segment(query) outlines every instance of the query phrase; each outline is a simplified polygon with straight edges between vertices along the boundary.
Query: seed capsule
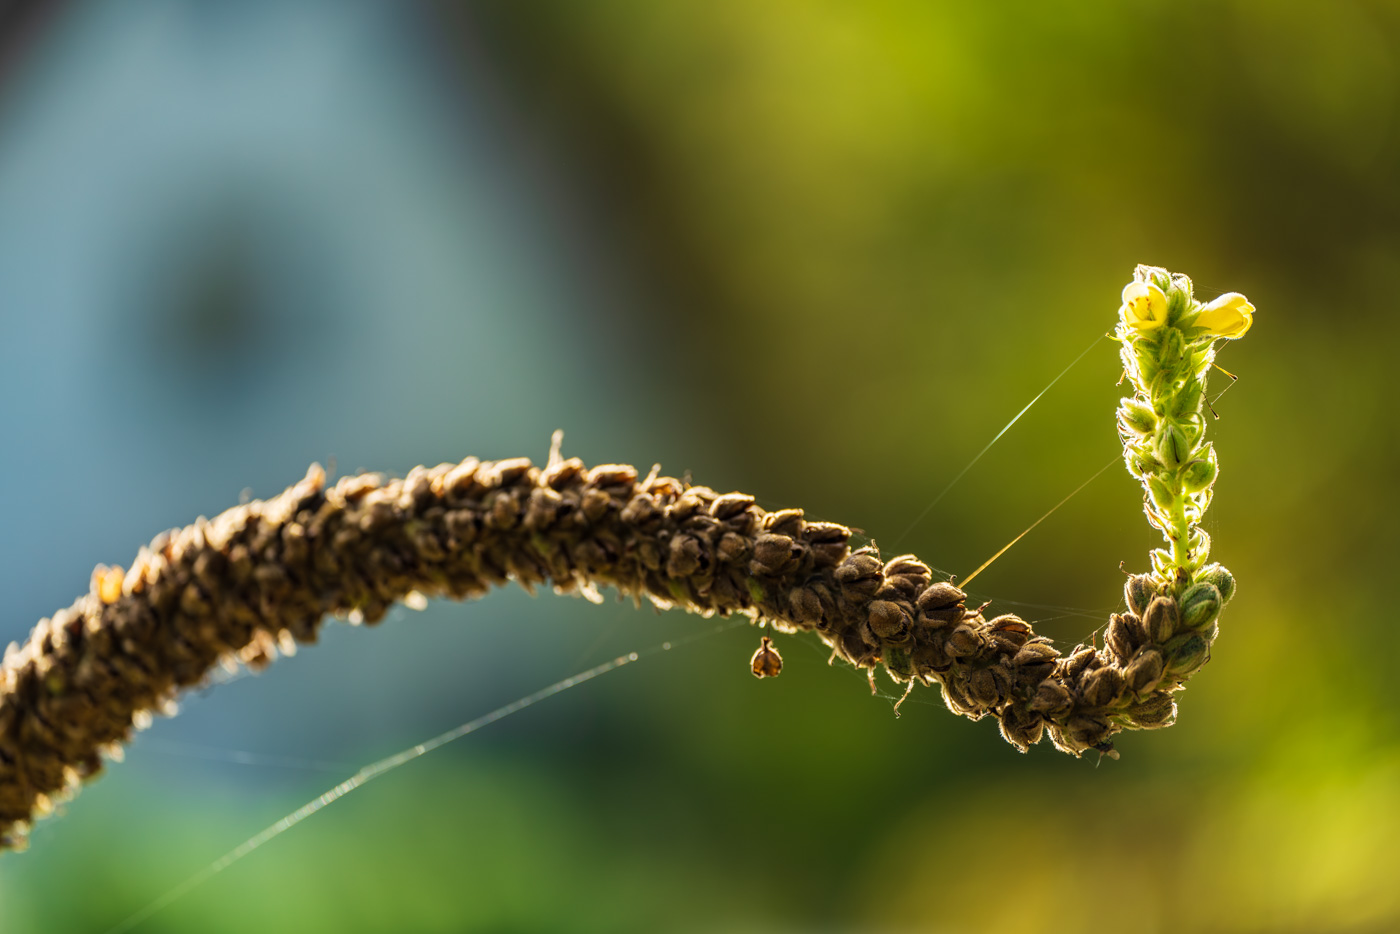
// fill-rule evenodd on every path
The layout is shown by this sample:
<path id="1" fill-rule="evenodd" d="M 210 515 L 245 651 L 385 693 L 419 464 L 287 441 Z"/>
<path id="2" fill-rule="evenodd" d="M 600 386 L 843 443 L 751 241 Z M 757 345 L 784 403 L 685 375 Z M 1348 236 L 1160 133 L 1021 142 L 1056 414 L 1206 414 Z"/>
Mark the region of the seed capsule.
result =
<path id="1" fill-rule="evenodd" d="M 1013 706 L 1009 706 L 1000 713 L 999 723 L 1003 737 L 1024 753 L 1042 738 L 1045 724 L 1043 718 L 1027 711 L 1020 710 Z"/>
<path id="2" fill-rule="evenodd" d="M 993 673 L 994 669 L 985 668 L 972 670 L 968 675 L 967 688 L 967 693 L 970 700 L 977 706 L 983 708 L 993 708 L 1004 698 L 998 688 L 998 679 Z"/>
<path id="3" fill-rule="evenodd" d="M 965 625 L 960 625 L 949 633 L 944 644 L 944 651 L 949 655 L 956 658 L 972 655 L 978 650 L 980 643 L 975 632 L 969 627 Z"/>
<path id="4" fill-rule="evenodd" d="M 1189 673 L 1205 662 L 1209 649 L 1209 644 L 1200 634 L 1186 633 L 1173 639 L 1164 646 L 1167 669 L 1176 674 Z"/>
<path id="5" fill-rule="evenodd" d="M 1043 714 L 1050 719 L 1057 719 L 1068 713 L 1073 706 L 1074 700 L 1072 693 L 1063 685 L 1056 681 L 1046 680 L 1039 685 L 1030 706 L 1032 710 Z"/>
<path id="6" fill-rule="evenodd" d="M 1176 712 L 1175 703 L 1169 694 L 1161 692 L 1150 697 L 1141 703 L 1128 708 L 1126 714 L 1138 727 L 1152 729 L 1169 726 L 1174 720 Z"/>
<path id="7" fill-rule="evenodd" d="M 1088 673 L 1083 679 L 1080 686 L 1080 693 L 1085 705 L 1092 707 L 1106 707 L 1115 701 L 1123 689 L 1123 677 L 1116 668 L 1104 667 Z"/>
<path id="8" fill-rule="evenodd" d="M 1139 617 L 1143 615 L 1148 605 L 1156 594 L 1156 585 L 1154 579 L 1149 575 L 1135 575 L 1129 577 L 1125 585 L 1125 597 L 1132 613 Z"/>
<path id="9" fill-rule="evenodd" d="M 1219 564 L 1211 564 L 1202 569 L 1198 579 L 1213 584 L 1217 589 L 1221 597 L 1222 606 L 1232 599 L 1236 589 L 1235 579 L 1229 571 Z"/>
<path id="10" fill-rule="evenodd" d="M 917 604 L 920 610 L 927 612 L 946 609 L 959 606 L 966 600 L 966 594 L 949 582 L 935 582 L 925 589 L 917 598 Z"/>
<path id="11" fill-rule="evenodd" d="M 1145 641 L 1145 631 L 1138 616 L 1116 614 L 1111 618 L 1104 640 L 1121 664 L 1126 663 Z"/>
<path id="12" fill-rule="evenodd" d="M 875 600 L 869 605 L 869 623 L 871 631 L 883 642 L 897 642 L 907 641 L 912 621 L 909 613 L 896 602 L 885 600 Z"/>
<path id="13" fill-rule="evenodd" d="M 1172 637 L 1179 627 L 1179 614 L 1176 602 L 1169 597 L 1156 597 L 1150 603 L 1144 616 L 1144 624 L 1149 638 L 1153 643 L 1162 644 Z"/>
<path id="14" fill-rule="evenodd" d="M 800 623 L 815 623 L 822 619 L 823 608 L 818 595 L 810 589 L 802 588 L 793 591 L 789 601 L 794 620 Z"/>
<path id="15" fill-rule="evenodd" d="M 778 574 L 790 565 L 794 556 L 794 540 L 787 535 L 766 533 L 759 536 L 754 545 L 752 567 L 754 573 Z"/>
<path id="16" fill-rule="evenodd" d="M 763 636 L 759 647 L 751 658 L 751 669 L 754 676 L 758 678 L 776 677 L 781 673 L 783 661 L 781 656 L 769 637 Z"/>
<path id="17" fill-rule="evenodd" d="M 1136 695 L 1151 690 L 1160 681 L 1164 668 L 1164 661 L 1161 653 L 1155 649 L 1147 648 L 1128 664 L 1125 674 L 1126 687 Z"/>
<path id="18" fill-rule="evenodd" d="M 1190 629 L 1202 629 L 1214 621 L 1219 612 L 1222 601 L 1219 590 L 1211 583 L 1203 581 L 1190 586 L 1181 597 L 1181 616 L 1183 625 Z"/>

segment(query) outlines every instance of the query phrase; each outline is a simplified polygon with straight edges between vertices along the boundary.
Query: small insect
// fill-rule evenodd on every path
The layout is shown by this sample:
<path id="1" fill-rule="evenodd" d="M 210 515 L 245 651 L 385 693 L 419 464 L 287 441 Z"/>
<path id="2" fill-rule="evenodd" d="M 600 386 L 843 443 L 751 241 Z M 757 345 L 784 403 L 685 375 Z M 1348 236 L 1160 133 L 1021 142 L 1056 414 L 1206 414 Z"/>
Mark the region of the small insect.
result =
<path id="1" fill-rule="evenodd" d="M 763 636 L 759 647 L 753 655 L 751 661 L 751 671 L 756 678 L 776 677 L 781 673 L 783 661 L 781 656 L 769 637 Z"/>

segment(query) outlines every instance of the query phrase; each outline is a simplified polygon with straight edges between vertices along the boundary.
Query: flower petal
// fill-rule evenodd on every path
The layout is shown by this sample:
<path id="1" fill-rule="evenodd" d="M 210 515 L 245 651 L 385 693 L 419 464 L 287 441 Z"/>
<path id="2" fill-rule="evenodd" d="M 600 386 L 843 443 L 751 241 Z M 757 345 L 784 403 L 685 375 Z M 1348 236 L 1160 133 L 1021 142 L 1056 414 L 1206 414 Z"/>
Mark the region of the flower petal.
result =
<path id="1" fill-rule="evenodd" d="M 1205 306 L 1196 319 L 1196 326 L 1217 337 L 1229 339 L 1238 339 L 1248 331 L 1252 324 L 1252 316 L 1255 309 L 1245 296 L 1239 293 L 1226 293 Z"/>
<path id="2" fill-rule="evenodd" d="M 1141 281 L 1134 281 L 1125 287 L 1122 294 L 1123 304 L 1120 310 L 1120 315 L 1125 324 L 1140 330 L 1149 330 L 1161 327 L 1166 323 L 1168 302 L 1166 296 L 1160 288 L 1154 284 Z"/>

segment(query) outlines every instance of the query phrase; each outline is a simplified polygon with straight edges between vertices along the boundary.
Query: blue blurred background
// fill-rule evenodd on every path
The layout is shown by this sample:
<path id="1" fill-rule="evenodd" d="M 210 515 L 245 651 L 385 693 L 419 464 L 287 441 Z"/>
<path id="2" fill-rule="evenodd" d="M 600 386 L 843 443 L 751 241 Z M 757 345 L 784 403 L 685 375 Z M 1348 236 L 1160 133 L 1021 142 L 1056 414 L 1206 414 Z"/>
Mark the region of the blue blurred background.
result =
<path id="1" fill-rule="evenodd" d="M 586 462 L 627 461 L 857 526 L 883 546 L 964 575 L 1115 455 L 1116 355 L 1103 335 L 1136 262 L 1188 272 L 1203 296 L 1242 290 L 1259 306 L 1256 329 L 1220 361 L 1239 377 L 1213 426 L 1224 469 L 1207 527 L 1241 583 L 1211 664 L 1189 689 L 1172 730 L 1123 737 L 1121 762 L 1076 761 L 1040 746 L 1024 757 L 922 691 L 897 720 L 857 673 L 828 666 L 816 640 L 786 639 L 783 678 L 759 683 L 745 672 L 758 635 L 730 628 L 591 682 L 387 776 L 265 847 L 149 920 L 138 931 L 1288 931 L 1380 931 L 1400 928 L 1400 733 L 1389 652 L 1396 544 L 1396 274 L 1400 267 L 1400 7 L 1381 0 L 1096 4 L 825 3 L 298 0 L 16 0 L 0 16 L 0 573 L 0 645 L 84 591 L 95 563 L 124 563 L 155 533 L 293 483 L 313 459 L 342 472 L 546 453 L 552 429 Z M 321 644 L 252 677 L 193 694 L 0 868 L 0 930 L 102 932 L 358 767 L 620 653 L 715 629 L 711 621 L 510 591 L 471 605 L 439 603 L 365 631 L 332 624 Z M 1130 478 L 1110 470 L 1017 546 L 973 586 L 1066 644 L 1086 639 L 1120 601 L 1118 562 L 1142 569 L 1153 541 Z M 913 528 L 914 519 L 1018 410 L 1089 346 L 1094 348 Z"/>

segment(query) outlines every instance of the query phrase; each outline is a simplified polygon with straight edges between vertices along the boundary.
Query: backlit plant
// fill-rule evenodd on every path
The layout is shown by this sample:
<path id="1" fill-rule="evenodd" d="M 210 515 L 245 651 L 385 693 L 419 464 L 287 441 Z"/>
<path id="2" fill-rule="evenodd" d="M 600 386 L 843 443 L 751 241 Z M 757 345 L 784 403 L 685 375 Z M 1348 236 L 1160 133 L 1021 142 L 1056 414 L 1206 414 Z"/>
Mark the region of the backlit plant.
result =
<path id="1" fill-rule="evenodd" d="M 1062 751 L 1114 753 L 1110 738 L 1120 730 L 1168 727 L 1176 717 L 1175 694 L 1209 656 L 1221 607 L 1234 595 L 1234 579 L 1221 565 L 1207 563 L 1210 541 L 1200 526 L 1219 469 L 1206 434 L 1206 381 L 1220 340 L 1240 338 L 1251 326 L 1253 307 L 1236 293 L 1202 305 L 1185 277 L 1141 266 L 1123 294 L 1116 333 L 1132 394 L 1117 410 L 1127 469 L 1142 482 L 1148 519 L 1166 538 L 1146 573 L 1128 578 L 1127 611 L 1110 617 L 1102 647 L 1080 645 L 1063 654 L 1016 615 L 985 616 L 952 581 L 939 580 L 913 554 L 884 559 L 873 546 L 852 549 L 847 526 L 806 520 L 799 508 L 768 512 L 746 494 L 719 492 L 624 465 L 587 466 L 554 450 L 542 468 L 523 459 L 417 467 L 401 480 L 369 475 L 344 477 L 329 488 L 319 466 L 284 493 L 160 535 L 126 569 L 98 567 L 87 595 L 37 625 L 25 646 L 11 645 L 0 669 L 0 848 L 22 845 L 29 823 L 98 772 L 153 712 L 169 710 L 178 691 L 202 683 L 216 665 L 260 667 L 300 643 L 312 643 L 328 613 L 376 624 L 396 601 L 476 597 L 508 581 L 600 598 L 600 587 L 705 615 L 743 614 L 780 632 L 813 631 L 842 661 L 873 673 L 879 667 L 901 685 L 938 687 L 949 710 L 971 718 L 994 717 L 1007 740 L 1023 752 L 1046 736 Z M 756 675 L 778 675 L 782 662 L 766 636 L 751 665 Z"/>

